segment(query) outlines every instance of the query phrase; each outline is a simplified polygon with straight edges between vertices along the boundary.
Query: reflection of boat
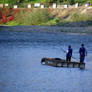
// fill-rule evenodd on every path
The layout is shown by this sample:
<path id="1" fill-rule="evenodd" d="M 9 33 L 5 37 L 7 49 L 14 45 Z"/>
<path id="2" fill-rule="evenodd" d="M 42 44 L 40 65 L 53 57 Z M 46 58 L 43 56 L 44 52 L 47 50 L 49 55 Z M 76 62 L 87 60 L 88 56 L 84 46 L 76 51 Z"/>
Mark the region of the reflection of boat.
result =
<path id="1" fill-rule="evenodd" d="M 76 62 L 70 61 L 72 62 L 67 62 L 66 60 L 58 58 L 42 58 L 41 63 L 42 64 L 53 66 L 58 67 L 69 67 L 78 68 L 85 69 L 85 63 Z"/>

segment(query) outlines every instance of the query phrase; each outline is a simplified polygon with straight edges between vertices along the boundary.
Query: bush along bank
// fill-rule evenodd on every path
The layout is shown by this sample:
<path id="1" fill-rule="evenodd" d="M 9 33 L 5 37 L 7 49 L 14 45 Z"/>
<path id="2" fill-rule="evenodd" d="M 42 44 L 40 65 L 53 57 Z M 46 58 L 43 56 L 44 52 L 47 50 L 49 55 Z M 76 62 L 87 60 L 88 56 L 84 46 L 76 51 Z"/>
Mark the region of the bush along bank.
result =
<path id="1" fill-rule="evenodd" d="M 15 9 L 5 8 L 0 8 L 0 24 L 4 24 L 10 21 L 13 21 L 15 17 L 16 13 L 20 12 L 19 11 L 19 9 Z"/>
<path id="2" fill-rule="evenodd" d="M 33 9 L 22 9 L 17 13 L 15 15 L 13 21 L 9 21 L 4 24 L 9 25 L 55 25 L 59 22 L 59 18 L 54 18 L 56 17 L 51 16 L 51 12 L 49 8 L 45 9 L 35 8 Z"/>

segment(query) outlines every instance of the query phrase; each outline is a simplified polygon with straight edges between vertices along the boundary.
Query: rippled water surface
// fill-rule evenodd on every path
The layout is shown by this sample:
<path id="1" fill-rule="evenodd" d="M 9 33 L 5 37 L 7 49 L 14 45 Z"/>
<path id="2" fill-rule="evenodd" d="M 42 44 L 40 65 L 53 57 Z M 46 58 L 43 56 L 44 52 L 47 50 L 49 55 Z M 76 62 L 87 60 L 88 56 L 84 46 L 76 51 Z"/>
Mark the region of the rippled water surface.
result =
<path id="1" fill-rule="evenodd" d="M 21 31 L 20 32 L 16 31 L 6 31 L 2 32 L 1 30 L 0 35 L 0 92 L 92 92 L 92 47 L 92 35 L 86 34 L 75 34 L 63 33 L 57 32 L 59 33 L 45 32 L 33 32 L 29 31 L 25 32 Z M 48 66 L 41 65 L 41 63 L 40 62 L 43 57 L 50 57 L 54 58 L 58 57 L 61 58 L 65 58 L 65 54 L 62 50 L 62 49 L 67 50 L 67 46 L 70 45 L 72 45 L 73 51 L 73 56 L 77 59 L 74 61 L 78 61 L 79 60 L 79 56 L 78 51 L 81 43 L 84 43 L 86 48 L 87 48 L 88 54 L 88 55 L 85 60 L 86 64 L 86 66 L 85 70 L 81 70 L 77 68 L 59 68 Z"/>

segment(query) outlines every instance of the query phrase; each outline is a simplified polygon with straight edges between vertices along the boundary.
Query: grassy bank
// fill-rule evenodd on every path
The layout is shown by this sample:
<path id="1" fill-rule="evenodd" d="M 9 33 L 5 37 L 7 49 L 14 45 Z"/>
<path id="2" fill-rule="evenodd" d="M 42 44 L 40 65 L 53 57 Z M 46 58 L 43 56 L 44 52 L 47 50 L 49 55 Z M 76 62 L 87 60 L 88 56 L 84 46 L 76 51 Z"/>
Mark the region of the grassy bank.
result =
<path id="1" fill-rule="evenodd" d="M 13 21 L 11 21 L 5 24 L 10 25 L 56 25 L 58 23 L 59 19 L 60 18 L 54 18 L 54 17 L 50 15 L 50 10 L 46 9 L 34 9 L 30 10 L 22 10 L 18 13 L 16 15 Z"/>
<path id="2" fill-rule="evenodd" d="M 10 26 L 15 25 L 55 25 L 66 26 L 64 25 L 68 26 L 66 25 L 67 23 L 69 27 L 70 26 L 74 24 L 74 26 L 78 26 L 78 24 L 86 24 L 83 26 L 87 25 L 88 26 L 92 25 L 92 9 L 87 10 L 87 8 L 85 11 L 85 7 L 83 10 L 82 8 L 76 9 L 70 8 L 72 9 L 61 9 L 63 10 L 59 9 L 50 9 L 48 8 L 44 9 L 37 8 L 33 9 L 22 9 L 18 12 L 16 13 L 13 20 L 6 23 L 4 24 L 7 25 L 12 25 Z"/>

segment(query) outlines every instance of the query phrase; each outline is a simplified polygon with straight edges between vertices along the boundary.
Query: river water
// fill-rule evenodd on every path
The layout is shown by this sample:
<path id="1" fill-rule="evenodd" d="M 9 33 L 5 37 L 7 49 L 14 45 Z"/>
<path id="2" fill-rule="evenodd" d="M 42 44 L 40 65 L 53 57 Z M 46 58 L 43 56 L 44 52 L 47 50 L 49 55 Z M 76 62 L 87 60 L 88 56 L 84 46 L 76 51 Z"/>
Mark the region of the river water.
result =
<path id="1" fill-rule="evenodd" d="M 44 32 L 18 31 L 0 31 L 0 92 L 92 92 L 92 46 L 92 35 L 90 34 L 82 34 L 74 33 L 76 34 L 71 33 L 53 32 Z M 78 51 L 81 44 L 82 43 L 84 43 L 86 48 L 88 52 L 88 55 L 85 60 L 86 64 L 85 70 L 81 70 L 78 68 L 60 68 L 42 65 L 41 64 L 40 62 L 43 57 L 60 58 L 64 58 L 64 60 L 66 55 L 62 50 L 62 49 L 67 50 L 67 46 L 70 45 L 72 46 L 73 50 L 73 56 L 77 59 L 74 61 L 79 61 L 79 56 Z"/>

